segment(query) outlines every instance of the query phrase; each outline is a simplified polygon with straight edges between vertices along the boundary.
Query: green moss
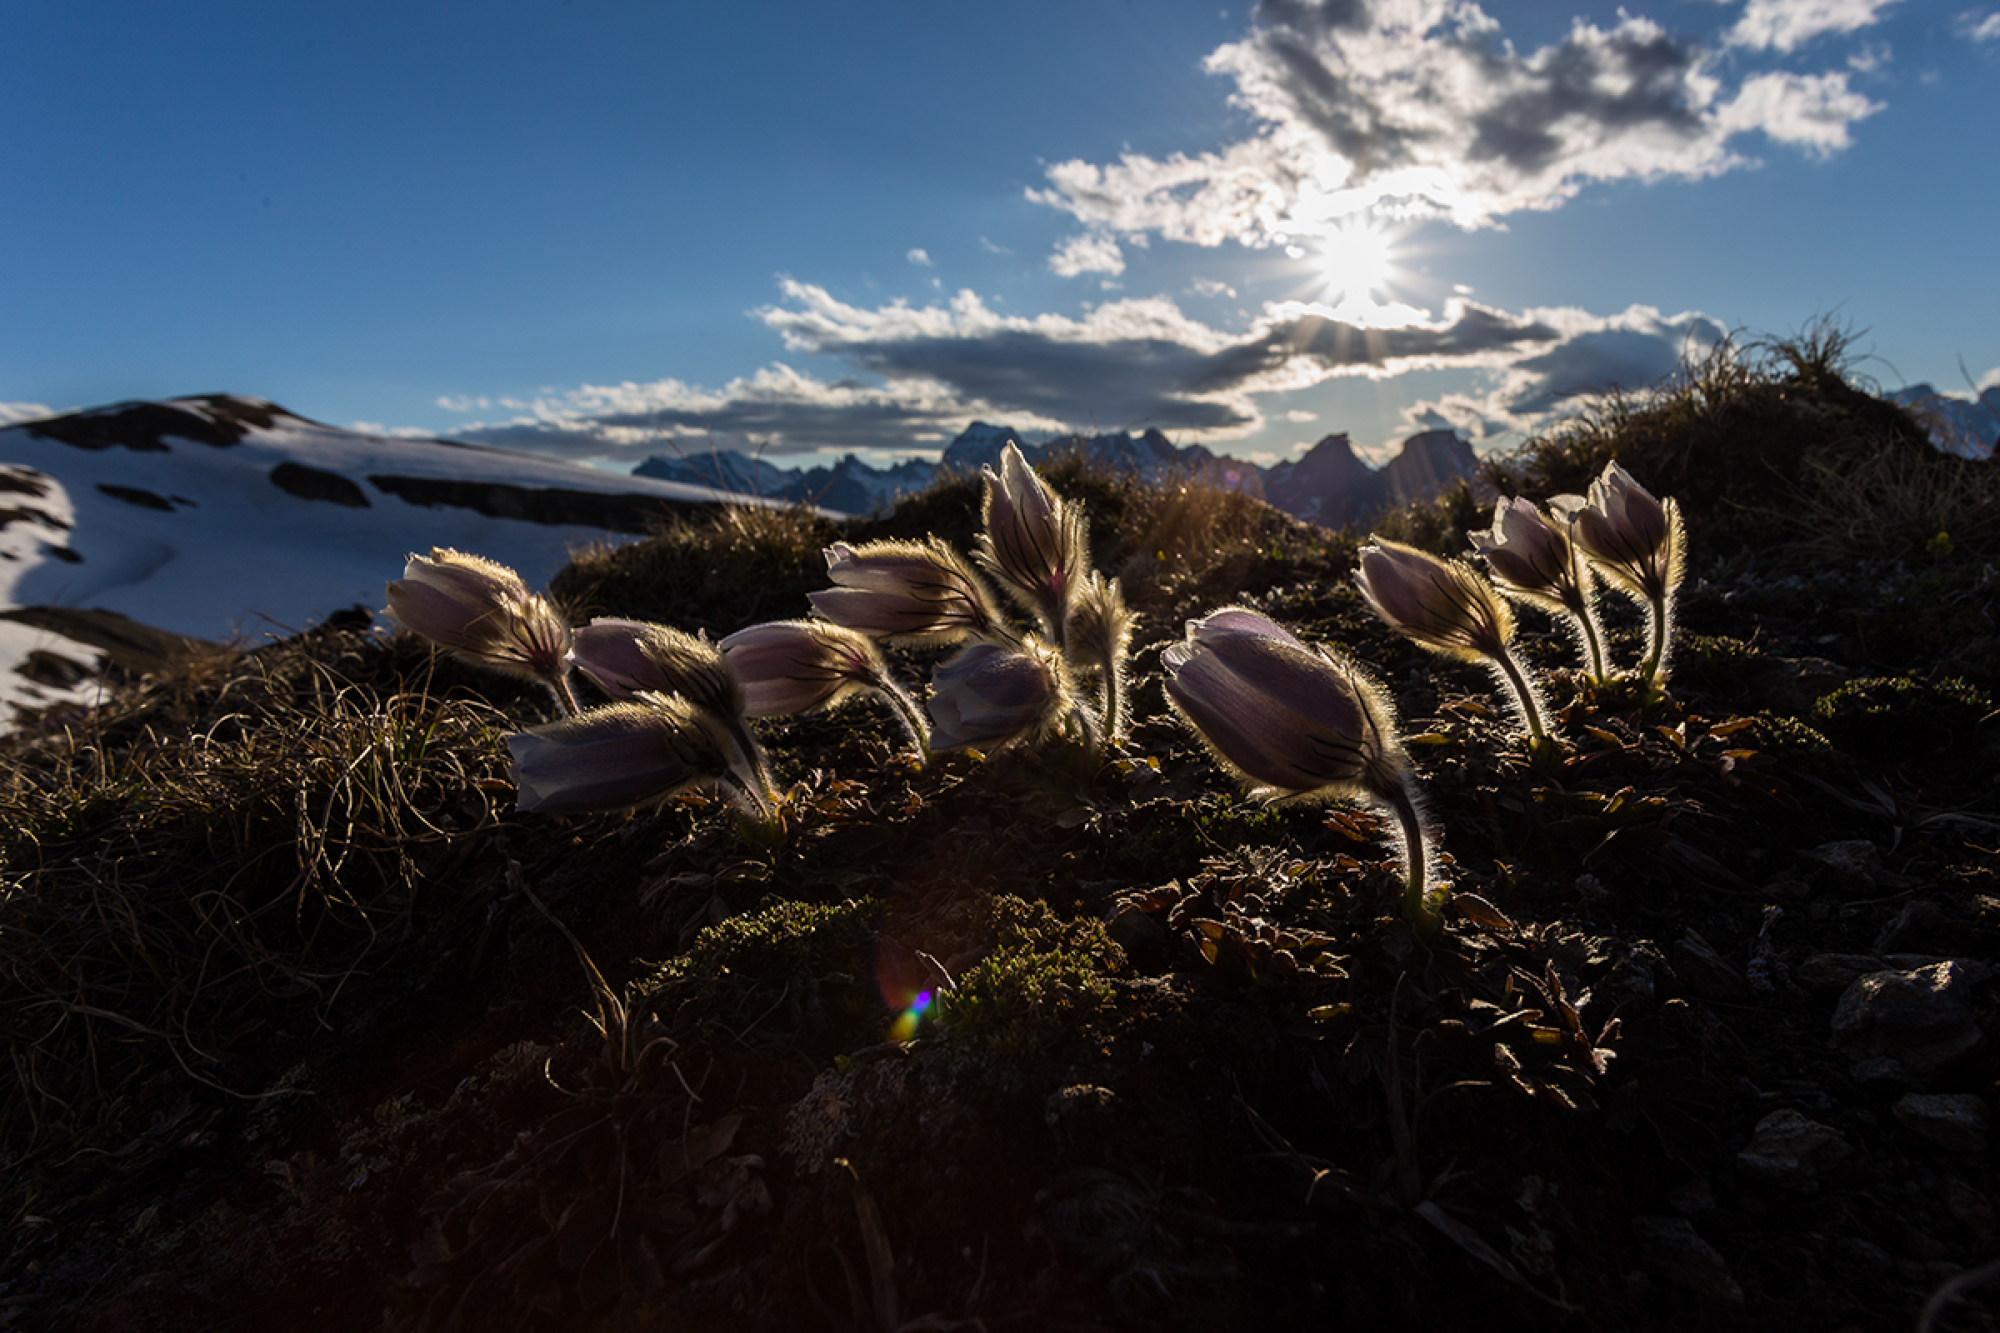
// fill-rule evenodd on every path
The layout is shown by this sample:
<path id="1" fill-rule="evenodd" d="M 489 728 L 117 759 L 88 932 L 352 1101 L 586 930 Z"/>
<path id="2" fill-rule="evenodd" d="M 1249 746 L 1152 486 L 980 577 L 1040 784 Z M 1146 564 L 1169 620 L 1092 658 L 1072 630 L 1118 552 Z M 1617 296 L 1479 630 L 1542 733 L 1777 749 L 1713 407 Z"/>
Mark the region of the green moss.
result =
<path id="1" fill-rule="evenodd" d="M 995 944 L 991 952 L 959 977 L 939 1007 L 952 1033 L 997 1053 L 1018 1057 L 1034 1055 L 1108 1006 L 1114 994 L 1110 978 L 1125 969 L 1125 955 L 1096 919 L 1064 921 L 1043 904 L 1004 894 L 993 901 Z"/>
<path id="2" fill-rule="evenodd" d="M 658 1014 L 698 1025 L 737 1029 L 766 1022 L 787 1030 L 850 1034 L 856 1023 L 875 1028 L 885 1021 L 874 978 L 879 901 L 864 897 L 826 904 L 788 901 L 729 919 L 702 932 L 687 953 L 666 963 L 639 988 L 639 995 Z"/>
<path id="3" fill-rule="evenodd" d="M 1972 734 L 1979 720 L 1992 709 L 1989 698 L 1962 680 L 1950 677 L 1935 681 L 1902 676 L 1864 678 L 1851 681 L 1816 701 L 1811 711 L 1811 723 L 1838 747 L 1869 759 L 1895 761 L 1935 753 Z"/>
<path id="4" fill-rule="evenodd" d="M 1721 635 L 1689 634 L 1677 638 L 1673 660 L 1673 677 L 1675 685 L 1706 690 L 1727 689 L 1741 683 L 1742 676 L 1756 664 L 1761 655 L 1754 645 L 1743 640 Z"/>

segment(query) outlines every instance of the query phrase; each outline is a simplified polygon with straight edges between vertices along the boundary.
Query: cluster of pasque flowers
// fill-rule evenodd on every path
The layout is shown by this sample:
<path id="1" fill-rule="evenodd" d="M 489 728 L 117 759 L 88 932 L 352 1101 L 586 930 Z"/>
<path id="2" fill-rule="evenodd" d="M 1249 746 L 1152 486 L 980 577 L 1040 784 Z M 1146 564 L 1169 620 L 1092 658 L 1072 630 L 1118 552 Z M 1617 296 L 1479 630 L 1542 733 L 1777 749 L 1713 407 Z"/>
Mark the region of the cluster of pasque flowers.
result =
<path id="1" fill-rule="evenodd" d="M 942 541 L 837 544 L 826 552 L 834 587 L 809 596 L 820 618 L 756 624 L 716 642 L 663 625 L 603 617 L 573 631 L 545 598 L 530 592 L 512 570 L 479 557 L 442 549 L 409 558 L 403 578 L 389 584 L 386 616 L 465 660 L 546 684 L 567 717 L 508 737 L 519 808 L 560 813 L 626 808 L 656 803 L 689 786 L 720 783 L 766 820 L 773 817 L 779 796 L 749 719 L 815 711 L 862 692 L 884 699 L 919 754 L 962 746 L 992 747 L 1069 728 L 1093 745 L 1124 727 L 1124 663 L 1132 629 L 1119 584 L 1091 569 L 1082 509 L 1049 490 L 1010 444 L 998 473 L 985 473 L 985 528 L 975 558 L 1037 622 L 1026 632 L 1008 623 L 975 567 Z M 927 718 L 895 679 L 878 644 L 964 645 L 934 671 Z M 568 683 L 571 667 L 582 671 L 613 703 L 583 711 Z M 1076 692 L 1077 676 L 1098 678 L 1100 705 L 1091 708 Z"/>
<path id="2" fill-rule="evenodd" d="M 387 617 L 469 661 L 544 683 L 568 717 L 508 737 L 520 809 L 563 813 L 648 805 L 694 784 L 722 784 L 768 819 L 780 800 L 749 719 L 813 711 L 863 692 L 884 699 L 917 751 L 1035 741 L 1066 730 L 1094 749 L 1126 729 L 1125 661 L 1133 627 L 1119 583 L 1092 570 L 1082 509 L 1052 492 L 1010 444 L 997 472 L 985 470 L 984 531 L 970 562 L 940 539 L 833 545 L 826 553 L 832 587 L 808 595 L 819 618 L 757 624 L 716 642 L 663 625 L 604 618 L 576 630 L 505 566 L 446 549 L 415 557 L 388 591 Z M 1597 607 L 1599 577 L 1646 609 L 1648 642 L 1636 676 L 1648 697 L 1665 675 L 1674 596 L 1684 568 L 1684 529 L 1674 500 L 1658 501 L 1613 462 L 1582 497 L 1555 497 L 1546 512 L 1520 497 L 1497 503 L 1491 530 L 1469 535 L 1493 575 L 1378 537 L 1362 550 L 1356 583 L 1384 622 L 1430 651 L 1488 666 L 1510 693 L 1536 748 L 1553 745 L 1536 676 L 1514 654 L 1513 600 L 1554 613 L 1572 629 L 1591 680 L 1609 679 Z M 1421 932 L 1437 924 L 1428 834 L 1415 779 L 1386 690 L 1364 669 L 1330 646 L 1309 646 L 1259 612 L 1230 606 L 1193 622 L 1163 656 L 1167 699 L 1227 770 L 1264 798 L 1348 799 L 1388 810 L 1401 831 L 1406 913 Z M 889 670 L 878 644 L 959 647 L 934 669 L 926 717 Z M 614 702 L 580 709 L 567 679 L 574 666 Z M 1034 624 L 1025 629 L 1007 620 L 980 569 L 991 575 Z M 1078 690 L 1095 677 L 1094 703 Z"/>
<path id="3" fill-rule="evenodd" d="M 1613 462 L 1582 497 L 1556 497 L 1546 514 L 1524 498 L 1500 501 L 1489 532 L 1471 534 L 1473 546 L 1495 575 L 1491 582 L 1464 560 L 1446 560 L 1378 537 L 1363 549 L 1356 578 L 1367 601 L 1385 623 L 1432 652 L 1489 666 L 1511 693 L 1535 747 L 1552 744 L 1535 676 L 1512 652 L 1515 629 L 1509 598 L 1551 611 L 1566 620 L 1579 640 L 1592 680 L 1608 678 L 1596 608 L 1598 574 L 1648 611 L 1648 641 L 1637 676 L 1647 695 L 1663 677 L 1672 624 L 1672 601 L 1684 568 L 1684 529 L 1674 500 L 1658 501 Z M 1263 615 L 1233 606 L 1188 624 L 1185 638 L 1164 653 L 1168 700 L 1223 764 L 1254 793 L 1274 798 L 1349 799 L 1389 810 L 1401 831 L 1407 915 L 1421 933 L 1436 928 L 1428 839 L 1412 767 L 1398 735 L 1393 710 L 1380 683 L 1341 653 L 1327 646 L 1309 647 Z"/>

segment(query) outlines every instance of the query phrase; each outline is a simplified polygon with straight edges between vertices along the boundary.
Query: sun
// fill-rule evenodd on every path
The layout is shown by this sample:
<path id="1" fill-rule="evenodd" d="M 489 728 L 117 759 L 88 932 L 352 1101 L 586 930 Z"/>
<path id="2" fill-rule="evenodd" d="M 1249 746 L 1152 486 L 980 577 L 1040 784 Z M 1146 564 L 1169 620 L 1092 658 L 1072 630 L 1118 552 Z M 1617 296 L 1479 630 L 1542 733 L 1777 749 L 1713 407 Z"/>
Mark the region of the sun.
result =
<path id="1" fill-rule="evenodd" d="M 1394 237 L 1380 227 L 1350 222 L 1329 227 L 1309 244 L 1333 305 L 1373 306 L 1377 295 L 1385 292 L 1396 269 Z"/>

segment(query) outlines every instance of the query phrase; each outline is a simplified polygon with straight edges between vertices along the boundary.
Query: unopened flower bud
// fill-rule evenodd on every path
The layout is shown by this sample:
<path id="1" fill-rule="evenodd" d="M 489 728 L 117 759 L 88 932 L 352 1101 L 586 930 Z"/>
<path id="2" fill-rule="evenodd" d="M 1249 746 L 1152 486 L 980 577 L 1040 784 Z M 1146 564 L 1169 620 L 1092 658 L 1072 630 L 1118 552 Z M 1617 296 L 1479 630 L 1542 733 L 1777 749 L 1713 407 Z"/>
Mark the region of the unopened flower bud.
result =
<path id="1" fill-rule="evenodd" d="M 433 548 L 429 556 L 409 555 L 403 578 L 387 584 L 385 617 L 469 662 L 547 684 L 561 694 L 571 636 L 567 624 L 545 598 L 529 590 L 514 570 L 485 558 L 445 548 Z"/>
<path id="2" fill-rule="evenodd" d="M 837 586 L 807 595 L 817 611 L 836 623 L 883 640 L 914 643 L 946 643 L 994 632 L 1000 625 L 1000 616 L 984 583 L 949 545 L 932 537 L 922 542 L 884 541 L 853 547 L 841 542 L 827 549 L 828 575 Z"/>
<path id="3" fill-rule="evenodd" d="M 1015 648 L 980 642 L 972 644 L 935 669 L 928 708 L 933 722 L 933 748 L 940 750 L 966 746 L 987 748 L 1046 732 L 1071 705 L 1061 659 L 1045 645 L 1032 639 Z"/>
<path id="4" fill-rule="evenodd" d="M 1062 634 L 1071 597 L 1089 568 L 1087 529 L 1081 508 L 1058 497 L 1033 471 L 1016 445 L 1010 442 L 1003 452 L 1000 473 L 984 468 L 984 533 L 980 538 L 977 559 L 1023 607 L 1038 617 L 1047 633 Z"/>
<path id="5" fill-rule="evenodd" d="M 621 809 L 654 804 L 689 786 L 721 780 L 731 773 L 730 761 L 694 707 L 682 698 L 650 695 L 640 702 L 618 703 L 507 737 L 512 759 L 510 773 L 518 787 L 517 809 L 568 814 Z"/>

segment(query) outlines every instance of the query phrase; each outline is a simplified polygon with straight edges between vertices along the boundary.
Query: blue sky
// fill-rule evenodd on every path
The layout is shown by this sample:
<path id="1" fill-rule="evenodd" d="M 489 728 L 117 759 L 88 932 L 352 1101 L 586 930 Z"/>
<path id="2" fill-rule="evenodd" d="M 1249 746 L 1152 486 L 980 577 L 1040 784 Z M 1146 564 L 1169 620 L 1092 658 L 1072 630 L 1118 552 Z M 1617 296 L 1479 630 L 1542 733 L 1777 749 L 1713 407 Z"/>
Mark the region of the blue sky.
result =
<path id="1" fill-rule="evenodd" d="M 1268 463 L 1344 429 L 1367 451 L 1441 424 L 1498 448 L 1581 392 L 1651 381 L 1721 331 L 1784 336 L 1829 315 L 1857 331 L 1862 371 L 1888 387 L 1926 381 L 1961 396 L 2000 379 L 2000 177 L 1981 146 L 2000 119 L 2000 3 L 1909 0 L 1635 0 L 1620 6 L 1430 0 L 1275 0 L 1252 8 L 1145 0 L 676 6 L 591 0 L 286 5 L 12 0 L 0 32 L 0 169 L 12 187 L 0 230 L 0 417 L 211 390 L 262 395 L 319 421 L 483 441 L 620 467 L 653 452 L 736 444 L 784 461 L 824 448 L 883 460 L 938 448 L 974 417 L 1033 430 L 1147 428 Z"/>

